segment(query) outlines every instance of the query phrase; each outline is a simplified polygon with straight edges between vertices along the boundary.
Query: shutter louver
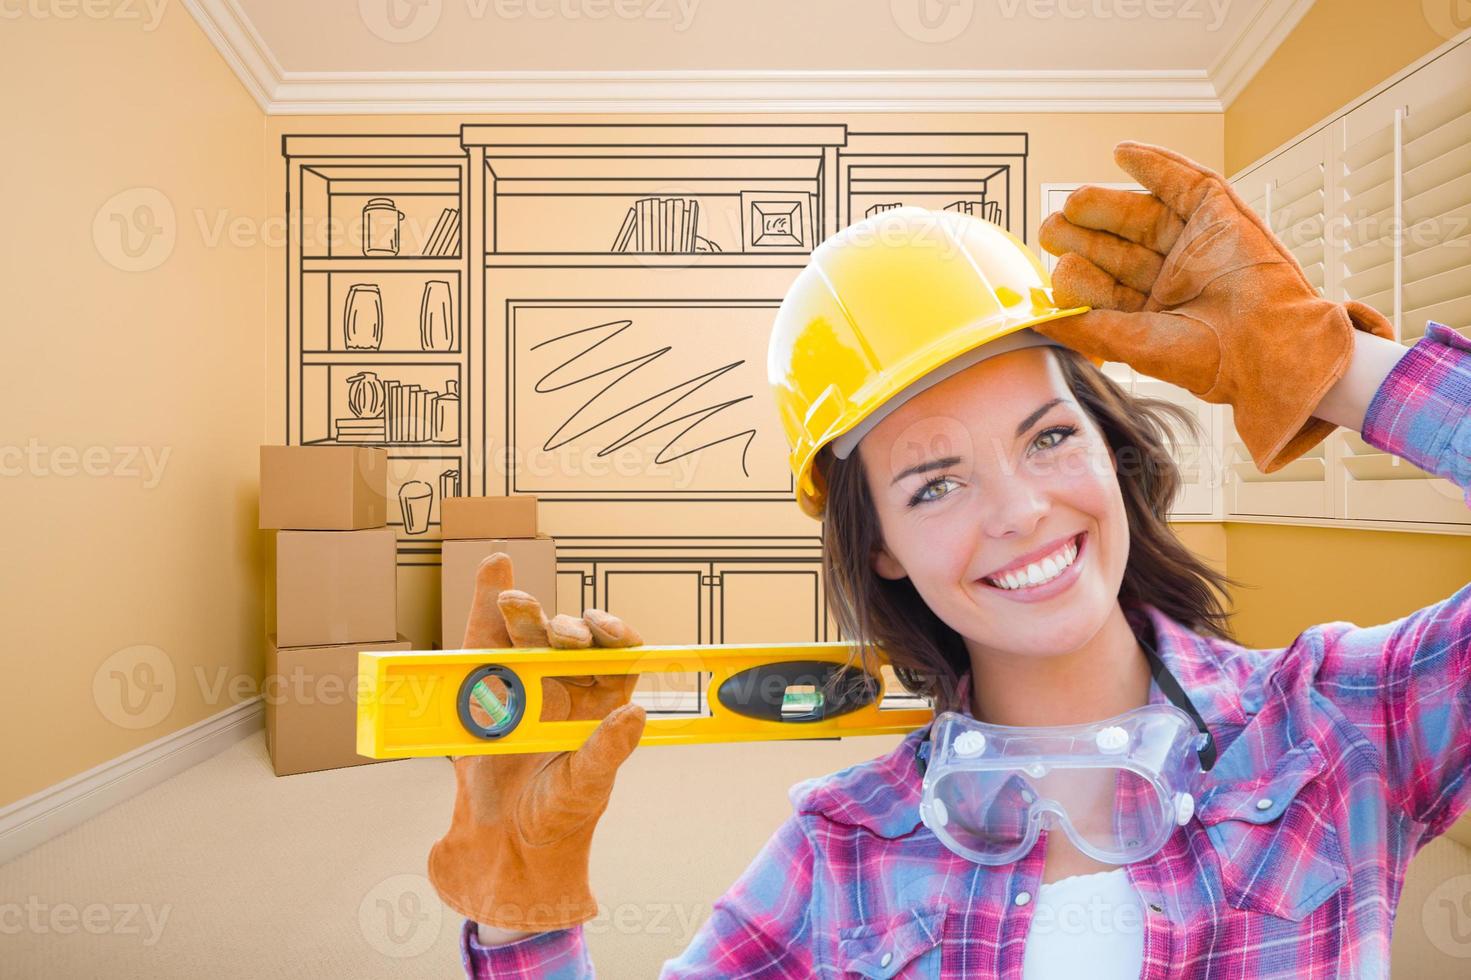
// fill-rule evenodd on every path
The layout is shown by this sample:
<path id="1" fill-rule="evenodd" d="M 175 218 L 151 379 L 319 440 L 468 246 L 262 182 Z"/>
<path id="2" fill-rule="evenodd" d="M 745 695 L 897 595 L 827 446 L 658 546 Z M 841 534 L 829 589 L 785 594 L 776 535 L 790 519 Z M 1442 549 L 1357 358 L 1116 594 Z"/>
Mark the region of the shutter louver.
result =
<path id="1" fill-rule="evenodd" d="M 1324 293 L 1324 243 L 1325 167 L 1319 159 L 1304 170 L 1279 181 L 1270 194 L 1271 219 L 1268 224 L 1286 246 L 1320 294 Z"/>
<path id="2" fill-rule="evenodd" d="M 1327 226 L 1328 178 L 1326 133 L 1309 135 L 1232 183 L 1244 200 L 1266 219 L 1268 225 L 1302 267 L 1305 275 L 1321 295 L 1327 295 Z M 1270 474 L 1262 474 L 1234 427 L 1234 413 L 1225 405 L 1224 508 L 1228 516 L 1321 519 L 1330 517 L 1328 442 L 1318 444 L 1301 457 Z"/>
<path id="3" fill-rule="evenodd" d="M 1434 320 L 1466 332 L 1471 320 L 1471 88 L 1464 83 L 1471 74 L 1471 45 L 1464 44 L 1345 115 L 1344 130 L 1351 134 L 1340 158 L 1340 205 L 1346 228 L 1340 268 L 1343 298 L 1364 301 L 1395 321 L 1401 342 L 1410 346 L 1423 336 L 1427 320 Z M 1471 516 L 1458 486 L 1366 443 L 1359 433 L 1342 430 L 1338 433 L 1342 516 L 1346 519 L 1471 527 Z"/>
<path id="4" fill-rule="evenodd" d="M 1412 106 L 1403 123 L 1404 205 L 1402 338 L 1409 343 L 1423 335 L 1426 320 L 1438 321 L 1464 332 L 1471 324 L 1471 85 L 1447 85 L 1448 93 L 1422 106 Z"/>

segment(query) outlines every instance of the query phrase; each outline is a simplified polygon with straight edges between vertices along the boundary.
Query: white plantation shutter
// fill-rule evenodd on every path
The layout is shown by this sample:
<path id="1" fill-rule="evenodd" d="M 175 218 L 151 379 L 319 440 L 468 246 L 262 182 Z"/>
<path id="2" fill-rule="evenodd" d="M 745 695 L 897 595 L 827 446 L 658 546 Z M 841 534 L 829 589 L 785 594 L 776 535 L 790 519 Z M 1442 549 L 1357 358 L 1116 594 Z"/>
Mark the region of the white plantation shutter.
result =
<path id="1" fill-rule="evenodd" d="M 1136 395 L 1161 399 L 1179 405 L 1193 414 L 1201 429 L 1200 437 L 1180 427 L 1173 419 L 1166 419 L 1172 434 L 1173 457 L 1181 471 L 1182 487 L 1170 511 L 1170 518 L 1221 519 L 1220 489 L 1222 485 L 1220 454 L 1220 407 L 1204 402 L 1184 388 L 1137 373 L 1131 390 Z"/>
<path id="2" fill-rule="evenodd" d="M 1471 46 L 1463 46 L 1462 64 L 1437 65 L 1436 75 L 1452 75 L 1459 70 L 1458 81 L 1438 89 L 1444 93 L 1420 106 L 1412 106 L 1402 120 L 1403 196 L 1404 235 L 1402 281 L 1403 337 L 1408 340 L 1423 336 L 1425 321 L 1434 320 L 1464 331 L 1471 326 L 1471 63 Z"/>
<path id="3" fill-rule="evenodd" d="M 1427 320 L 1436 320 L 1471 335 L 1471 42 L 1463 41 L 1429 57 L 1424 64 L 1234 178 L 1236 190 L 1269 223 L 1325 298 L 1362 301 L 1390 318 L 1402 343 L 1410 346 L 1423 336 Z M 1471 531 L 1471 515 L 1458 488 L 1364 442 L 1360 434 L 1343 428 L 1295 462 L 1269 476 L 1258 474 L 1226 411 L 1226 512 L 1229 518 L 1316 523 L 1335 522 L 1410 530 Z"/>
<path id="4" fill-rule="evenodd" d="M 1265 192 L 1270 227 L 1287 247 L 1321 295 L 1324 291 L 1325 189 L 1326 168 L 1320 148 L 1313 148 L 1311 160 L 1291 161 L 1292 166 L 1303 166 L 1300 171 L 1279 177 L 1268 183 Z"/>
<path id="5" fill-rule="evenodd" d="M 1226 423 L 1231 434 L 1227 444 L 1224 505 L 1228 519 L 1257 517 L 1262 518 L 1326 518 L 1329 511 L 1329 443 L 1325 440 L 1285 466 L 1269 474 L 1261 474 L 1247 448 L 1235 433 L 1233 411 L 1227 406 Z"/>
<path id="6" fill-rule="evenodd" d="M 1413 346 L 1431 319 L 1465 332 L 1471 324 L 1471 83 L 1471 44 L 1462 43 L 1344 115 L 1336 124 L 1341 147 L 1335 209 L 1342 246 L 1337 250 L 1342 299 L 1357 299 L 1374 307 L 1393 321 L 1401 342 Z M 1457 486 L 1365 443 L 1359 434 L 1340 429 L 1334 439 L 1339 467 L 1336 516 L 1356 522 L 1413 522 L 1415 526 L 1471 529 L 1471 515 Z"/>
<path id="7" fill-rule="evenodd" d="M 1326 253 L 1328 218 L 1326 206 L 1329 194 L 1328 137 L 1321 131 L 1304 137 L 1231 182 L 1239 195 L 1261 216 L 1302 267 L 1307 278 L 1321 294 L 1327 295 L 1330 285 Z M 1330 457 L 1326 440 L 1273 474 L 1261 474 L 1234 426 L 1234 412 L 1225 408 L 1224 509 L 1228 518 L 1306 518 L 1320 520 L 1330 517 Z"/>
<path id="8" fill-rule="evenodd" d="M 1395 197 L 1396 179 L 1395 127 L 1392 121 L 1386 122 L 1370 133 L 1344 147 L 1340 157 L 1340 198 L 1337 229 L 1342 243 L 1339 252 L 1342 298 L 1364 301 L 1392 320 L 1396 318 L 1395 303 L 1397 253 L 1392 236 L 1386 233 L 1393 225 L 1396 213 Z M 1352 138 L 1352 127 L 1347 127 L 1347 138 Z"/>

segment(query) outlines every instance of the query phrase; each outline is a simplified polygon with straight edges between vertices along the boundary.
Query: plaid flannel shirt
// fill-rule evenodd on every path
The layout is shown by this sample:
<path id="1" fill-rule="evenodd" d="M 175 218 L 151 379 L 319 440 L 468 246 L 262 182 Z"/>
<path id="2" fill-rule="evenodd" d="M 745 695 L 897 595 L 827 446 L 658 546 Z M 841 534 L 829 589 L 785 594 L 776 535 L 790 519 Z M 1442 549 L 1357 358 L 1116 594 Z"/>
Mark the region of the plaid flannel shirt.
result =
<path id="1" fill-rule="evenodd" d="M 1195 634 L 1149 605 L 1124 610 L 1134 630 L 1151 632 L 1154 646 L 1215 735 L 1220 756 L 1197 796 L 1196 814 L 1151 858 L 1125 867 L 1144 905 L 1142 977 L 1383 977 L 1389 973 L 1391 928 L 1409 860 L 1471 805 L 1471 587 L 1470 583 L 1447 598 L 1386 624 L 1364 627 L 1340 620 L 1310 627 L 1284 648 L 1252 649 Z M 1007 867 L 976 866 L 945 849 L 918 817 L 921 779 L 914 760 L 920 728 L 888 755 L 792 786 L 794 810 L 721 898 L 682 955 L 665 962 L 660 978 L 1019 977 L 1044 861 L 1046 831 L 1030 854 Z M 1471 340 L 1433 322 L 1376 390 L 1363 426 L 1364 441 L 1455 483 L 1471 507 Z M 480 945 L 468 920 L 460 937 L 464 965 L 472 978 L 585 978 L 594 976 L 580 925 L 489 948 Z M 1151 702 L 1168 701 L 1152 683 Z"/>

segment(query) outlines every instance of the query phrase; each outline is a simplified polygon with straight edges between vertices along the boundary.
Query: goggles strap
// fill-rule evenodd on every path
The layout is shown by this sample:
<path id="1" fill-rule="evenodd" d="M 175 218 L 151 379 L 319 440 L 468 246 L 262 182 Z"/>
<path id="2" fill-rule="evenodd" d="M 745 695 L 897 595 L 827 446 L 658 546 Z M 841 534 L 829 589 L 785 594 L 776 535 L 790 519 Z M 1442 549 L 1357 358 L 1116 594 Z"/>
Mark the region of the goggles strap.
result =
<path id="1" fill-rule="evenodd" d="M 1147 637 L 1139 636 L 1139 640 L 1151 667 L 1154 679 L 1162 691 L 1173 704 L 1192 718 L 1198 729 L 1206 738 L 1198 753 L 1203 771 L 1210 771 L 1215 764 L 1217 751 L 1214 739 L 1208 727 L 1182 687 L 1170 672 Z M 916 765 L 922 777 L 926 772 L 931 746 L 930 738 L 933 728 L 933 721 L 926 727 L 925 734 L 916 747 Z"/>
<path id="2" fill-rule="evenodd" d="M 1205 742 L 1198 751 L 1202 770 L 1207 772 L 1211 770 L 1215 764 L 1217 752 L 1214 739 L 1206 724 L 1184 690 L 1168 669 L 1153 647 L 1148 638 L 1141 637 L 1140 642 L 1151 665 L 1156 683 L 1173 704 L 1192 718 L 1197 728 L 1205 737 Z"/>

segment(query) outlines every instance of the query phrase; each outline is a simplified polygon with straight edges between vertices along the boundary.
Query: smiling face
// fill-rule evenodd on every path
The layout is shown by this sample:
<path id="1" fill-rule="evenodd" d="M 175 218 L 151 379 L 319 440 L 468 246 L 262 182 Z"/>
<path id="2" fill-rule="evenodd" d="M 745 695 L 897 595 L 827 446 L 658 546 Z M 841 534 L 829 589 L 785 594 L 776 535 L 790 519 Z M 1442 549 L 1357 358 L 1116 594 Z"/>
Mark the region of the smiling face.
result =
<path id="1" fill-rule="evenodd" d="M 1128 520 L 1111 451 L 1101 430 L 1076 402 L 1055 359 L 1044 346 L 998 354 L 961 371 L 909 399 L 861 438 L 857 449 L 880 524 L 883 546 L 872 555 L 875 572 L 888 579 L 908 578 L 930 609 L 965 640 L 973 655 L 1042 657 L 1075 651 L 1095 636 L 1116 609 L 1129 549 Z M 1007 590 L 987 580 L 1020 563 L 1020 582 L 1056 577 L 1049 582 Z"/>

